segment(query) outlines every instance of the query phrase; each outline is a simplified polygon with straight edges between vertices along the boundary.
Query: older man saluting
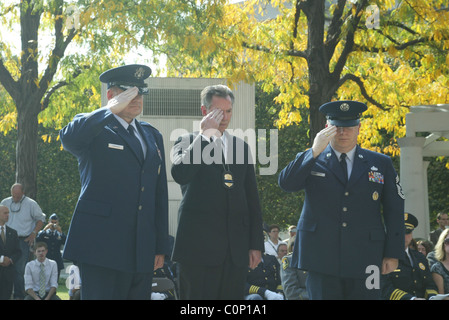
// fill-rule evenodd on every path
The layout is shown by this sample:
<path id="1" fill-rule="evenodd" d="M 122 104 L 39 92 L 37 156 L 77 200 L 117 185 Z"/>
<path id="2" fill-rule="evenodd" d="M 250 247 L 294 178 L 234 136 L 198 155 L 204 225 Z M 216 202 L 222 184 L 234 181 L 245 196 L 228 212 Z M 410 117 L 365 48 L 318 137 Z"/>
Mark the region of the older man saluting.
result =
<path id="1" fill-rule="evenodd" d="M 310 299 L 380 299 L 380 289 L 371 289 L 366 286 L 366 280 L 376 266 L 379 273 L 386 274 L 396 269 L 399 259 L 403 254 L 404 219 L 403 215 L 404 199 L 397 174 L 389 157 L 360 147 L 356 144 L 360 126 L 360 116 L 368 108 L 365 104 L 355 101 L 335 101 L 322 105 L 319 110 L 327 116 L 327 126 L 316 135 L 311 149 L 301 153 L 279 174 L 279 185 L 286 191 L 294 192 L 305 189 L 305 200 L 298 226 L 292 261 L 293 266 L 308 271 L 307 287 Z"/>

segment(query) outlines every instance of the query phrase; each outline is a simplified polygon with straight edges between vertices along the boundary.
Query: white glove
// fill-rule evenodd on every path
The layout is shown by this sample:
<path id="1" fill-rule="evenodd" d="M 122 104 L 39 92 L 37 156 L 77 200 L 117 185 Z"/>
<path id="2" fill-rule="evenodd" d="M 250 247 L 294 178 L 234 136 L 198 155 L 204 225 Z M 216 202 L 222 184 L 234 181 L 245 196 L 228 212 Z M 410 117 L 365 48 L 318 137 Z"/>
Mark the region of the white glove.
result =
<path id="1" fill-rule="evenodd" d="M 324 151 L 324 150 L 335 135 L 336 135 L 337 131 L 337 127 L 330 125 L 325 128 L 318 133 L 315 137 L 312 148 L 313 153 L 313 157 L 315 158 Z"/>
<path id="2" fill-rule="evenodd" d="M 271 290 L 266 290 L 264 295 L 267 300 L 284 300 L 284 298 L 282 294 L 270 291 Z"/>
<path id="3" fill-rule="evenodd" d="M 117 114 L 119 113 L 126 108 L 131 101 L 138 95 L 138 88 L 136 87 L 132 87 L 134 88 L 130 88 L 116 96 L 115 96 L 109 100 L 107 105 L 106 107 L 110 109 L 112 113 Z"/>
<path id="4" fill-rule="evenodd" d="M 151 295 L 151 300 L 164 300 L 168 297 L 165 294 L 156 292 L 152 292 Z"/>

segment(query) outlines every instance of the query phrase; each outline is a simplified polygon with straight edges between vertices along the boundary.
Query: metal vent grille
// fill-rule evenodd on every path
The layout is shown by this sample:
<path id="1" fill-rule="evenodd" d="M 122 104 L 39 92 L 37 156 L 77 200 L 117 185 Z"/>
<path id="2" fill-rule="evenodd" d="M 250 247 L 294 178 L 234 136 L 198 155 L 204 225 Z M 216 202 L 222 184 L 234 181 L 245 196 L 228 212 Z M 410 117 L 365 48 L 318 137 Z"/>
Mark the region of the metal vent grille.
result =
<path id="1" fill-rule="evenodd" d="M 166 88 L 160 89 L 150 88 L 149 95 L 144 96 L 143 116 L 169 116 L 173 117 L 188 116 L 201 116 L 201 101 L 200 97 L 201 89 L 174 89 Z"/>

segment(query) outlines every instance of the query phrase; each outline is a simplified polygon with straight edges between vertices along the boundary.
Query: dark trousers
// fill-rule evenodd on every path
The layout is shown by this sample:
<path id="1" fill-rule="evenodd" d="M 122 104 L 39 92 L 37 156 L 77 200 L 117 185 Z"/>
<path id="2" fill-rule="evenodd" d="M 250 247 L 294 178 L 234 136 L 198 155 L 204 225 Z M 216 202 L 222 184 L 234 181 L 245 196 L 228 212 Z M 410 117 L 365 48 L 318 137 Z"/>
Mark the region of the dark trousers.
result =
<path id="1" fill-rule="evenodd" d="M 180 300 L 244 300 L 244 288 L 248 271 L 248 267 L 239 267 L 234 265 L 230 256 L 228 255 L 223 264 L 216 266 L 210 266 L 196 265 L 185 263 L 179 263 L 179 278 Z"/>
<path id="2" fill-rule="evenodd" d="M 61 300 L 56 294 L 56 293 L 51 296 L 50 300 Z M 27 294 L 24 299 L 25 300 L 33 300 L 35 299 L 31 296 Z M 48 293 L 48 291 L 44 296 L 44 297 L 40 298 L 43 300 L 47 297 Z M 40 293 L 36 292 L 35 291 L 36 295 L 40 295 L 38 294 Z"/>
<path id="3" fill-rule="evenodd" d="M 9 300 L 11 297 L 13 289 L 14 273 L 9 273 L 8 275 L 3 272 L 0 271 L 0 300 Z M 6 268 L 4 267 L 0 267 L 1 268 Z"/>
<path id="4" fill-rule="evenodd" d="M 131 273 L 114 270 L 107 268 L 81 263 L 79 264 L 81 281 L 81 300 L 149 300 L 151 295 L 152 281 L 152 273 Z"/>
<path id="5" fill-rule="evenodd" d="M 307 280 L 306 281 L 306 285 L 310 300 L 380 300 L 380 289 L 368 289 L 366 285 L 366 279 L 345 278 L 327 275 L 315 272 L 309 271 Z"/>

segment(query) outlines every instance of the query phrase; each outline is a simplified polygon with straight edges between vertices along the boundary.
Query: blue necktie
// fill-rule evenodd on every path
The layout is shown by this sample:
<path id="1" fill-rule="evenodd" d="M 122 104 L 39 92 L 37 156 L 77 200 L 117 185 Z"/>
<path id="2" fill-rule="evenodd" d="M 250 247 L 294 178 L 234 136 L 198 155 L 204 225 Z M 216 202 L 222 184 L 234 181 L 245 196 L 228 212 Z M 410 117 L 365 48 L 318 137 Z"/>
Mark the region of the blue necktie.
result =
<path id="1" fill-rule="evenodd" d="M 347 155 L 344 153 L 343 152 L 340 156 L 340 164 L 342 167 L 344 175 L 345 181 L 346 183 L 348 180 L 348 171 L 346 159 Z"/>
<path id="2" fill-rule="evenodd" d="M 133 146 L 138 153 L 138 156 L 141 162 L 143 162 L 144 158 L 143 152 L 141 144 L 139 140 L 135 134 L 134 130 L 135 130 L 133 126 L 131 125 L 128 126 L 128 131 L 131 136 L 131 139 Z"/>

